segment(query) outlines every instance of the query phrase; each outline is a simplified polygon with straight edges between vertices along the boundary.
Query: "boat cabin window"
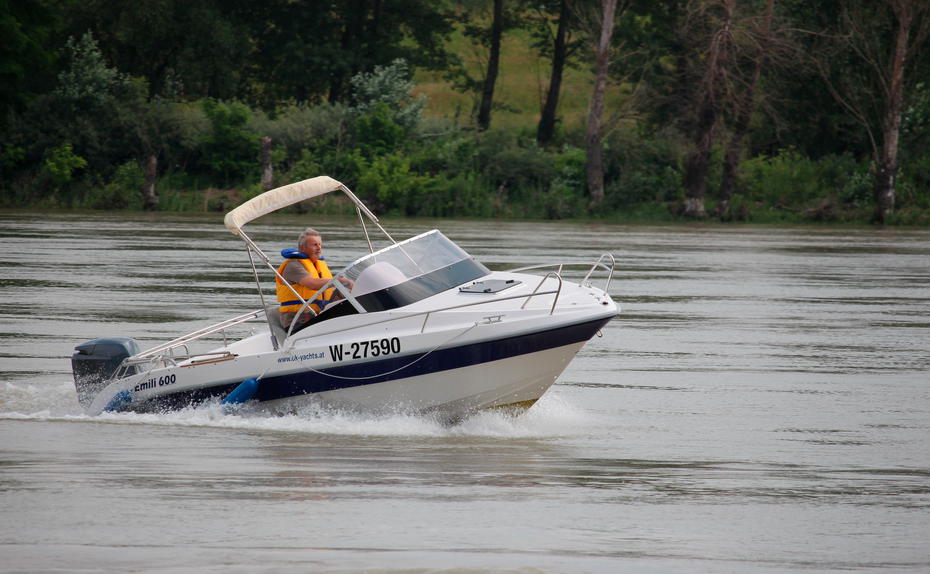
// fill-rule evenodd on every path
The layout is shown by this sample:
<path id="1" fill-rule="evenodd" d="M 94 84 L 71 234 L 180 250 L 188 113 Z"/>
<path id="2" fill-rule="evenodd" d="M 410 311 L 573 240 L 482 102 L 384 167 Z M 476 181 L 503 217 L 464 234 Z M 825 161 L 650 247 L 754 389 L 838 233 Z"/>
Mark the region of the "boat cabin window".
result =
<path id="1" fill-rule="evenodd" d="M 436 229 L 361 258 L 344 269 L 343 274 L 355 282 L 352 294 L 367 312 L 371 312 L 392 309 L 411 304 L 464 283 L 487 275 L 491 272 Z"/>

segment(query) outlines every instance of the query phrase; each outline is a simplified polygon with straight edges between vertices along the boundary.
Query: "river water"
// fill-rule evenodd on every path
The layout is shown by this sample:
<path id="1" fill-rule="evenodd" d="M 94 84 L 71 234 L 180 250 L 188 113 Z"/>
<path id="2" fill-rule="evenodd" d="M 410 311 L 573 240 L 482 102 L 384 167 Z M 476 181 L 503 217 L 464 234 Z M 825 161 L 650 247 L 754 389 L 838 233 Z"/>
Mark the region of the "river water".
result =
<path id="1" fill-rule="evenodd" d="M 557 261 L 591 262 L 606 250 L 617 256 L 618 269 L 610 290 L 623 312 L 586 346 L 548 394 L 521 418 L 487 412 L 450 427 L 424 417 L 319 412 L 303 417 L 225 416 L 209 407 L 162 415 L 112 414 L 88 419 L 76 403 L 68 359 L 75 344 L 99 336 L 130 336 L 145 348 L 227 317 L 260 307 L 244 249 L 215 216 L 0 213 L 0 572 L 59 573 L 433 572 L 506 573 L 930 572 L 930 232 L 907 230 L 690 226 L 646 227 L 572 223 L 400 220 L 386 222 L 397 239 L 436 226 L 493 269 Z M 269 253 L 290 245 L 308 223 L 323 231 L 329 265 L 340 268 L 365 249 L 349 219 L 280 216 L 251 225 L 252 235 Z"/>

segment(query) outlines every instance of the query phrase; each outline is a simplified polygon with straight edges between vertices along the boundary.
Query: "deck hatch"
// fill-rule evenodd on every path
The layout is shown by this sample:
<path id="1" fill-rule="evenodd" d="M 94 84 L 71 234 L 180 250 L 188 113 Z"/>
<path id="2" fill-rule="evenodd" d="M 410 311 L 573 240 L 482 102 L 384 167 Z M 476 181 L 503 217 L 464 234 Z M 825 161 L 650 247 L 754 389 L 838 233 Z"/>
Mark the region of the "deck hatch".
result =
<path id="1" fill-rule="evenodd" d="M 474 282 L 470 285 L 458 288 L 461 293 L 497 293 L 520 284 L 522 281 L 512 280 L 491 279 L 487 280 Z"/>

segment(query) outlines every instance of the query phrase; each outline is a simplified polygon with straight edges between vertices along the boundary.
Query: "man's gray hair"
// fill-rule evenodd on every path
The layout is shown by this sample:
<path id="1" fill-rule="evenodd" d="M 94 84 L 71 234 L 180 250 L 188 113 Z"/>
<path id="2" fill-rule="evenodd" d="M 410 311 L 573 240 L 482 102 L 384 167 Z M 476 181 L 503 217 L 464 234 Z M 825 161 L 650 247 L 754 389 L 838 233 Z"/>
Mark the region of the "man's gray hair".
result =
<path id="1" fill-rule="evenodd" d="M 302 251 L 304 247 L 305 241 L 310 237 L 321 237 L 321 234 L 317 231 L 311 228 L 306 228 L 300 235 L 298 241 L 298 249 Z"/>

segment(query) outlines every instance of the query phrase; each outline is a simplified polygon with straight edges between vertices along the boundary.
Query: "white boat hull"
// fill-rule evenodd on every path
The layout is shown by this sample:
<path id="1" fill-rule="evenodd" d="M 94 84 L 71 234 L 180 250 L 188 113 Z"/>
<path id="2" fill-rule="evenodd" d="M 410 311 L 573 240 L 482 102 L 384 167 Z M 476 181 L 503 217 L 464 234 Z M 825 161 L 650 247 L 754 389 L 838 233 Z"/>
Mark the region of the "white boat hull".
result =
<path id="1" fill-rule="evenodd" d="M 557 348 L 435 373 L 313 394 L 309 394 L 262 403 L 262 407 L 277 412 L 294 412 L 311 405 L 335 409 L 363 410 L 369 412 L 427 412 L 436 411 L 452 417 L 458 417 L 487 408 L 529 406 L 547 391 L 584 344 L 575 343 Z"/>
<path id="2" fill-rule="evenodd" d="M 400 348 L 413 352 L 366 360 L 338 359 L 332 355 L 333 346 L 351 351 L 354 330 L 344 332 L 341 338 L 325 337 L 336 342 L 329 346 L 309 344 L 265 353 L 244 354 L 220 361 L 167 365 L 115 381 L 97 395 L 87 410 L 90 414 L 123 409 L 145 412 L 179 409 L 225 398 L 245 379 L 255 378 L 259 382 L 250 407 L 276 413 L 296 412 L 308 406 L 369 411 L 440 412 L 448 418 L 458 418 L 482 409 L 515 405 L 529 406 L 542 396 L 551 386 L 584 344 L 611 316 L 574 324 L 487 339 L 489 326 L 469 326 L 394 337 Z M 266 332 L 227 347 L 232 349 L 260 345 L 270 337 Z M 132 399 L 126 404 L 114 399 L 128 396 Z M 455 339 L 456 345 L 436 344 Z M 500 336 L 502 327 L 496 326 L 494 334 Z"/>

